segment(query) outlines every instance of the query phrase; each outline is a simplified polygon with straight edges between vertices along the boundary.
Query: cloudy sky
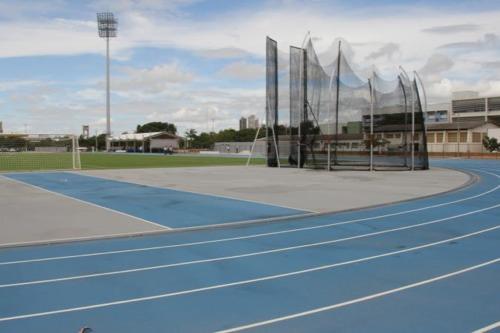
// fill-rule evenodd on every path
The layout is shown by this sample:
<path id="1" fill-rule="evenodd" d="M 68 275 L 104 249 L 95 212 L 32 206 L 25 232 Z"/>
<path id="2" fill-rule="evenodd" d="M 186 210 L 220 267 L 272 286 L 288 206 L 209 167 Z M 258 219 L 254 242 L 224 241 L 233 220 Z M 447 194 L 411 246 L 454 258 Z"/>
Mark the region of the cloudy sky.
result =
<path id="1" fill-rule="evenodd" d="M 105 129 L 104 58 L 105 42 L 97 37 L 96 11 L 113 11 L 119 20 L 119 37 L 112 40 L 112 129 L 114 134 L 133 130 L 137 124 L 152 121 L 174 122 L 182 133 L 190 127 L 202 131 L 238 126 L 239 116 L 255 114 L 262 119 L 264 114 L 264 74 L 265 36 L 269 35 L 278 41 L 280 49 L 286 51 L 289 45 L 300 45 L 307 31 L 311 32 L 318 50 L 327 50 L 335 39 L 341 37 L 349 42 L 353 51 L 353 61 L 365 67 L 375 66 L 386 76 L 394 75 L 399 64 L 409 71 L 417 70 L 422 75 L 432 102 L 447 101 L 453 90 L 478 90 L 482 95 L 500 94 L 500 4 L 498 0 L 453 1 L 449 0 L 351 0 L 347 1 L 325 0 L 240 0 L 96 0 L 82 1 L 60 0 L 0 0 L 0 118 L 4 123 L 4 130 L 44 133 L 80 133 L 82 124 L 90 124 L 92 133 Z"/>

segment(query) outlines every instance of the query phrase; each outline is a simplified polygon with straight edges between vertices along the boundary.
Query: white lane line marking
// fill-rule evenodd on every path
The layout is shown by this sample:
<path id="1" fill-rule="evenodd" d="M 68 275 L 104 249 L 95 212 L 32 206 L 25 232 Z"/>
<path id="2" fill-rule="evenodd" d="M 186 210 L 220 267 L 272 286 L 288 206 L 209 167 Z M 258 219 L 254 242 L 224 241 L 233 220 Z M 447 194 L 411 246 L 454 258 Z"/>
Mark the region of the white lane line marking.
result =
<path id="1" fill-rule="evenodd" d="M 324 245 L 338 243 L 350 240 L 365 238 L 415 228 L 438 223 L 466 216 L 500 207 L 500 204 L 494 206 L 453 216 L 412 225 L 384 230 L 360 235 L 325 241 L 305 244 L 269 250 L 236 255 L 182 262 L 160 265 L 131 269 L 89 274 L 49 279 L 22 282 L 6 284 L 0 284 L 0 288 L 16 287 L 30 285 L 52 283 L 73 280 L 97 277 L 123 274 L 162 269 L 181 266 L 221 261 L 255 256 L 288 251 Z M 496 226 L 485 230 L 489 231 L 500 228 L 500 226 Z"/>
<path id="2" fill-rule="evenodd" d="M 246 325 L 223 330 L 217 331 L 217 333 L 228 333 L 240 331 L 263 326 L 283 321 L 306 316 L 343 307 L 362 302 L 368 301 L 385 296 L 421 286 L 452 277 L 468 272 L 490 265 L 500 262 L 500 258 L 497 258 L 483 263 L 446 274 L 438 276 L 425 280 L 377 293 L 335 304 L 302 312 L 250 324 Z"/>
<path id="3" fill-rule="evenodd" d="M 307 269 L 257 278 L 210 286 L 155 295 L 97 304 L 83 306 L 35 313 L 0 318 L 0 322 L 14 320 L 51 315 L 107 307 L 123 304 L 127 304 L 189 294 L 211 290 L 243 285 L 251 284 L 264 281 L 273 280 L 286 277 L 299 275 L 357 263 L 363 262 L 421 249 L 476 235 L 496 229 L 499 226 L 482 230 L 469 234 L 432 243 L 426 244 L 411 248 L 386 253 L 337 263 L 314 267 Z"/>
<path id="4" fill-rule="evenodd" d="M 0 266 L 4 265 L 8 265 L 28 263 L 80 258 L 128 253 L 158 250 L 172 248 L 186 247 L 223 242 L 257 238 L 261 237 L 305 231 L 332 227 L 360 222 L 377 219 L 401 215 L 444 206 L 473 199 L 489 194 L 499 189 L 500 185 L 497 186 L 489 190 L 476 195 L 452 201 L 414 209 L 387 214 L 369 217 L 338 222 L 322 225 L 304 227 L 289 229 L 278 231 L 241 236 L 194 242 L 168 245 L 120 250 L 98 252 L 82 254 L 50 257 L 2 262 L 0 262 Z"/>
<path id="5" fill-rule="evenodd" d="M 30 186 L 37 189 L 66 198 L 88 205 L 102 209 L 138 220 L 154 225 L 161 228 L 165 230 L 171 230 L 171 228 L 151 221 L 132 215 L 110 208 L 103 206 L 87 201 L 83 200 L 73 197 L 57 192 L 35 185 L 19 180 L 2 175 L 3 177 L 12 181 L 26 186 Z"/>
<path id="6" fill-rule="evenodd" d="M 500 327 L 500 321 L 497 322 L 482 328 L 476 330 L 471 333 L 484 333 L 492 331 L 492 330 Z"/>
<path id="7" fill-rule="evenodd" d="M 61 238 L 51 239 L 36 241 L 16 242 L 10 243 L 0 243 L 0 250 L 11 247 L 20 246 L 34 246 L 53 245 L 53 243 L 67 242 L 71 241 L 102 240 L 111 239 L 109 238 L 126 237 L 149 235 L 163 234 L 167 231 L 163 230 L 143 230 L 145 231 L 140 231 L 124 233 L 103 234 L 99 234 L 87 236 L 66 238 Z M 0 261 L 0 267 L 2 264 Z"/>
<path id="8" fill-rule="evenodd" d="M 500 178 L 500 176 L 495 173 L 490 172 L 483 170 L 485 169 L 480 169 L 470 168 L 470 170 L 472 170 L 485 173 L 496 177 L 496 178 Z M 486 169 L 489 170 L 491 169 Z"/>
<path id="9" fill-rule="evenodd" d="M 215 197 L 231 200 L 251 203 L 268 206 L 288 209 L 304 213 L 320 213 L 315 211 L 283 205 L 277 204 L 270 204 L 265 202 L 228 196 L 224 195 L 208 193 L 209 192 L 198 192 L 170 187 L 163 187 L 156 185 L 152 185 L 143 183 L 127 181 L 119 179 L 108 178 L 104 176 L 90 174 L 80 171 L 73 171 L 72 173 L 88 177 L 92 177 L 110 181 L 120 182 L 122 183 L 143 186 L 160 189 L 173 191 L 182 193 L 183 192 L 202 196 Z"/>

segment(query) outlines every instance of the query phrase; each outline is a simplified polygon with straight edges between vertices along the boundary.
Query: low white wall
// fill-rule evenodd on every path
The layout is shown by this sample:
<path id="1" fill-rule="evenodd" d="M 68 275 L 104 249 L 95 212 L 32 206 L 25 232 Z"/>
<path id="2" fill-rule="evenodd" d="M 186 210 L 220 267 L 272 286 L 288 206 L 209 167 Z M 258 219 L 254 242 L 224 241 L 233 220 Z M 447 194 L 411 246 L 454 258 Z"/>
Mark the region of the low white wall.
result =
<path id="1" fill-rule="evenodd" d="M 179 146 L 178 139 L 153 139 L 155 138 L 151 139 L 150 145 L 152 149 L 158 148 L 162 148 L 171 146 L 173 148 L 179 148 Z"/>

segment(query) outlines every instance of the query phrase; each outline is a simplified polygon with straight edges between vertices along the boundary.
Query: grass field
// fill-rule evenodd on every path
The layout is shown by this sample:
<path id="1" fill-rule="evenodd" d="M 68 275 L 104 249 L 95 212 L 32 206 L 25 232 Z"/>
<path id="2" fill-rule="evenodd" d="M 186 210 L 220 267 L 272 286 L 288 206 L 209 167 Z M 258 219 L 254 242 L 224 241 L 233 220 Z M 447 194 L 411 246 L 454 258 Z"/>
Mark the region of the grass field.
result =
<path id="1" fill-rule="evenodd" d="M 233 157 L 178 155 L 168 156 L 160 155 L 122 154 L 91 153 L 81 153 L 81 165 L 82 169 L 108 169 L 131 168 L 181 167 L 214 166 L 244 165 L 247 158 Z M 42 170 L 72 169 L 72 155 L 69 153 L 0 153 L 0 171 L 19 171 Z M 264 164 L 264 159 L 253 158 L 250 164 Z"/>

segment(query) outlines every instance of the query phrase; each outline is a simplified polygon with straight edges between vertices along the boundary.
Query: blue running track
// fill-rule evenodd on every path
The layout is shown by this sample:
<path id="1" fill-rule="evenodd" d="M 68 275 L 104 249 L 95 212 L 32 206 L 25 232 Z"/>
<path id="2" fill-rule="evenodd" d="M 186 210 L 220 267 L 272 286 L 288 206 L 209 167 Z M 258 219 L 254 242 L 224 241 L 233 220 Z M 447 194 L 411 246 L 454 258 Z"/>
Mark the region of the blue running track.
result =
<path id="1" fill-rule="evenodd" d="M 433 165 L 459 169 L 476 174 L 480 178 L 476 183 L 463 189 L 431 197 L 374 208 L 320 216 L 300 217 L 276 223 L 247 225 L 236 228 L 211 229 L 159 235 L 8 249 L 0 250 L 0 332 L 75 332 L 87 325 L 95 332 L 262 332 L 471 332 L 478 329 L 494 331 L 500 329 L 500 163 L 496 161 L 473 161 L 447 160 L 433 161 Z M 85 191 L 67 193 L 61 184 L 63 194 L 83 196 Z M 34 174 L 29 182 L 34 184 L 37 178 Z"/>

